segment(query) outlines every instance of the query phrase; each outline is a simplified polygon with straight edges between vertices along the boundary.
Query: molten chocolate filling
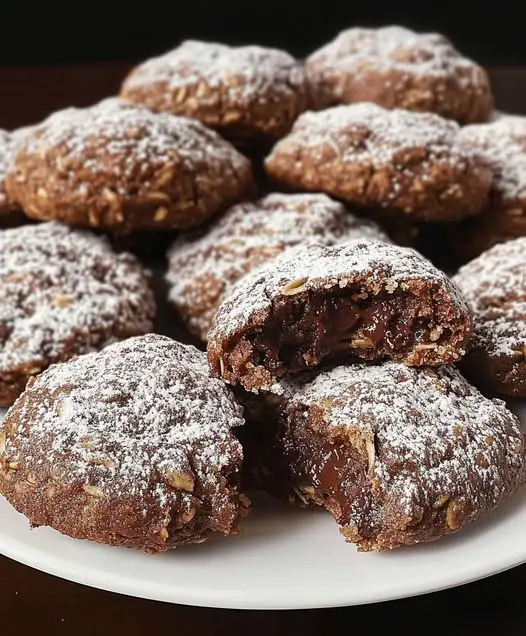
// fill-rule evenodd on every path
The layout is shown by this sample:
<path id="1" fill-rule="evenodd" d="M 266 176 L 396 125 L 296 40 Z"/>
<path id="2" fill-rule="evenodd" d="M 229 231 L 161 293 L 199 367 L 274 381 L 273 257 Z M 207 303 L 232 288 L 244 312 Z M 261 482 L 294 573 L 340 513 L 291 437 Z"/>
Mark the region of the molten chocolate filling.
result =
<path id="1" fill-rule="evenodd" d="M 373 297 L 361 298 L 357 291 L 343 290 L 341 294 L 311 295 L 296 302 L 286 301 L 275 307 L 275 313 L 261 333 L 245 334 L 253 349 L 253 363 L 279 374 L 285 366 L 288 372 L 294 372 L 319 363 L 323 360 L 354 356 L 367 360 L 389 357 L 399 359 L 410 353 L 416 344 L 437 345 L 450 338 L 450 329 L 442 329 L 438 337 L 431 341 L 431 331 L 436 325 L 435 307 L 429 293 L 417 296 L 408 292 L 398 292 L 394 294 L 382 292 Z"/>

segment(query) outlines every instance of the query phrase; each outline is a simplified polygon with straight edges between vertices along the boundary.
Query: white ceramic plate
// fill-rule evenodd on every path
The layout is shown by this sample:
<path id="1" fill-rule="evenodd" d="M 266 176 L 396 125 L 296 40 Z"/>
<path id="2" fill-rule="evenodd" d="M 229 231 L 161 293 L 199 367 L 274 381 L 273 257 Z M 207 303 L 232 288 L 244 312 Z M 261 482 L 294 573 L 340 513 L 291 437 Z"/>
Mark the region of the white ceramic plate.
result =
<path id="1" fill-rule="evenodd" d="M 48 528 L 30 530 L 24 517 L 16 512 L 0 497 L 0 553 L 50 574 L 98 588 L 149 599 L 201 606 L 247 609 L 294 609 L 339 606 L 383 601 L 430 592 L 462 584 L 497 573 L 526 561 L 526 488 L 497 511 L 456 535 L 437 542 L 382 554 L 362 554 L 343 541 L 330 517 L 323 512 L 294 510 L 265 498 L 255 502 L 253 513 L 245 520 L 243 536 L 228 538 L 218 538 L 201 545 L 184 547 L 170 553 L 152 556 L 126 549 L 108 547 L 68 538 Z"/>

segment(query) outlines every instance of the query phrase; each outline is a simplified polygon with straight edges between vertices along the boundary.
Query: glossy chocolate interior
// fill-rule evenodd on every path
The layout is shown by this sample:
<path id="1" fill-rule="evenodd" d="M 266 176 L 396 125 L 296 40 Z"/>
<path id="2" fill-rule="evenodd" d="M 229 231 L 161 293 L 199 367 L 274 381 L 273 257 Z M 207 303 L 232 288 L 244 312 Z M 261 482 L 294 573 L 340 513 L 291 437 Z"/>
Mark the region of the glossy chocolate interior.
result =
<path id="1" fill-rule="evenodd" d="M 411 352 L 416 345 L 428 345 L 430 350 L 442 342 L 449 340 L 452 331 L 443 325 L 437 338 L 436 325 L 435 304 L 428 290 L 417 295 L 399 290 L 395 293 L 381 292 L 371 297 L 354 290 L 343 289 L 338 294 L 332 290 L 326 294 L 309 294 L 287 299 L 276 304 L 273 314 L 261 332 L 244 334 L 253 349 L 252 363 L 264 367 L 279 376 L 283 371 L 296 372 L 324 361 L 355 357 L 366 360 L 376 360 L 384 358 L 402 359 Z"/>

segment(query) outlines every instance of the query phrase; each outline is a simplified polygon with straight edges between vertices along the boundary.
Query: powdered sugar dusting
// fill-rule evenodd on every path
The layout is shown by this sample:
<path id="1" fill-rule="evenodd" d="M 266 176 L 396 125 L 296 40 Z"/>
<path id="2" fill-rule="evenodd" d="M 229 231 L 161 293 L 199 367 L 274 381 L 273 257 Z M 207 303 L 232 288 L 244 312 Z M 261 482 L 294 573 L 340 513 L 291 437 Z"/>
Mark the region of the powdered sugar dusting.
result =
<path id="1" fill-rule="evenodd" d="M 117 338 L 146 333 L 151 329 L 155 308 L 148 277 L 136 259 L 128 254 L 115 254 L 106 240 L 58 223 L 52 222 L 0 231 L 0 379 L 5 375 L 36 372 L 53 362 L 100 347 Z"/>
<path id="2" fill-rule="evenodd" d="M 285 285 L 301 282 L 302 290 L 312 291 L 343 287 L 362 277 L 366 277 L 369 287 L 393 292 L 399 287 L 404 288 L 404 284 L 417 279 L 442 285 L 459 308 L 467 309 L 458 289 L 444 274 L 414 250 L 371 240 L 356 239 L 340 245 L 326 247 L 318 245 L 292 247 L 270 262 L 244 277 L 234 288 L 222 305 L 216 315 L 212 332 L 228 336 L 243 328 L 252 316 L 270 307 L 273 299 L 280 296 Z"/>
<path id="3" fill-rule="evenodd" d="M 217 160 L 242 172 L 246 161 L 229 143 L 197 121 L 164 113 L 156 113 L 111 97 L 92 107 L 83 109 L 70 108 L 55 113 L 25 137 L 19 147 L 20 153 L 45 153 L 48 147 L 62 147 L 56 168 L 67 171 L 68 161 L 78 164 L 92 181 L 95 174 L 100 176 L 119 194 L 128 194 L 129 182 L 140 182 L 142 190 L 149 187 L 152 174 L 158 176 L 158 172 L 166 164 L 181 164 L 190 170 L 194 166 Z"/>
<path id="4" fill-rule="evenodd" d="M 472 345 L 493 357 L 508 356 L 522 360 L 526 347 L 526 237 L 522 237 L 494 246 L 460 269 L 454 278 L 474 312 L 474 328 Z"/>
<path id="5" fill-rule="evenodd" d="M 167 277 L 170 287 L 169 299 L 186 315 L 191 330 L 198 333 L 205 339 L 218 306 L 241 277 L 288 248 L 300 244 L 332 245 L 357 238 L 367 238 L 389 242 L 388 238 L 374 222 L 356 217 L 347 210 L 344 205 L 322 194 L 283 194 L 275 193 L 267 196 L 254 203 L 243 203 L 233 207 L 206 232 L 178 239 L 170 250 Z"/>
<path id="6" fill-rule="evenodd" d="M 9 203 L 5 192 L 4 181 L 5 176 L 11 164 L 13 155 L 13 140 L 10 134 L 6 131 L 0 129 L 0 216 L 2 213 L 2 209 Z"/>
<path id="7" fill-rule="evenodd" d="M 461 143 L 458 137 L 459 125 L 432 113 L 420 113 L 397 109 L 389 110 L 372 103 L 364 102 L 355 104 L 338 106 L 317 112 L 306 112 L 297 119 L 289 135 L 276 144 L 266 161 L 267 167 L 278 166 L 287 160 L 300 166 L 304 156 L 308 156 L 309 164 L 322 166 L 332 161 L 340 172 L 347 168 L 350 172 L 358 165 L 362 181 L 369 172 L 388 171 L 390 180 L 388 184 L 382 184 L 382 198 L 396 205 L 399 196 L 415 178 L 421 181 L 424 188 L 428 182 L 432 187 L 434 173 L 440 173 L 440 168 L 455 169 L 462 175 L 472 169 L 473 163 L 479 163 L 478 151 L 466 144 Z M 411 153 L 415 153 L 413 160 L 407 160 Z"/>
<path id="8" fill-rule="evenodd" d="M 486 399 L 451 366 L 415 369 L 391 361 L 380 365 L 354 365 L 337 367 L 314 375 L 298 376 L 281 382 L 289 399 L 288 410 L 303 406 L 323 408 L 326 425 L 342 430 L 349 439 L 369 439 L 374 445 L 374 469 L 370 480 L 378 479 L 383 495 L 375 500 L 372 510 L 359 503 L 370 499 L 368 492 L 358 497 L 348 525 L 360 527 L 367 515 L 382 517 L 391 514 L 414 518 L 419 510 L 427 510 L 453 500 L 466 504 L 469 510 L 484 511 L 493 507 L 516 489 L 523 464 L 524 442 L 518 422 L 502 401 Z"/>
<path id="9" fill-rule="evenodd" d="M 5 451 L 12 461 L 27 459 L 29 453 L 38 453 L 32 462 L 64 468 L 62 480 L 73 483 L 78 482 L 97 488 L 103 497 L 153 497 L 160 507 L 167 509 L 182 497 L 190 505 L 193 496 L 169 485 L 176 475 L 192 475 L 201 483 L 220 484 L 222 467 L 241 462 L 241 447 L 231 433 L 232 428 L 243 424 L 241 411 L 228 388 L 221 381 L 209 378 L 205 355 L 192 347 L 153 334 L 110 345 L 101 352 L 85 355 L 68 363 L 52 366 L 34 381 L 23 398 L 7 413 L 7 420 L 14 416 L 19 424 L 16 433 L 8 437 Z"/>
<path id="10" fill-rule="evenodd" d="M 161 56 L 147 61 L 135 69 L 125 82 L 123 88 L 124 92 L 156 83 L 164 83 L 168 90 L 176 90 L 206 82 L 208 89 L 226 91 L 232 101 L 249 100 L 259 97 L 263 100 L 268 91 L 277 96 L 280 91 L 287 94 L 292 92 L 303 86 L 305 80 L 303 67 L 289 54 L 280 50 L 255 46 L 231 47 L 223 44 L 202 42 L 189 40 L 184 42 L 177 48 Z"/>
<path id="11" fill-rule="evenodd" d="M 497 201 L 504 205 L 509 206 L 517 205 L 526 206 L 526 117 L 510 115 L 500 115 L 490 123 L 466 126 L 459 132 L 459 139 L 477 149 L 486 161 L 493 174 L 493 194 Z"/>
<path id="12" fill-rule="evenodd" d="M 400 109 L 389 110 L 372 103 L 365 102 L 356 104 L 338 106 L 318 112 L 308 112 L 301 115 L 294 125 L 290 137 L 298 145 L 312 147 L 330 144 L 336 156 L 345 162 L 365 161 L 378 169 L 396 162 L 397 156 L 409 149 L 422 148 L 427 151 L 429 161 L 438 162 L 462 162 L 476 154 L 472 150 L 456 143 L 458 132 L 460 128 L 456 122 L 444 119 L 432 113 L 417 113 Z M 358 140 L 350 145 L 349 138 L 351 134 L 357 136 Z M 287 143 L 287 138 L 274 148 L 279 149 Z"/>
<path id="13" fill-rule="evenodd" d="M 356 74 L 367 73 L 371 66 L 377 69 L 396 72 L 416 77 L 434 77 L 445 78 L 454 77 L 465 89 L 480 92 L 487 90 L 487 81 L 482 70 L 477 64 L 461 55 L 444 36 L 434 33 L 420 34 L 398 25 L 376 29 L 354 28 L 343 31 L 331 42 L 312 54 L 307 61 L 307 65 L 313 67 L 326 65 L 340 71 Z"/>

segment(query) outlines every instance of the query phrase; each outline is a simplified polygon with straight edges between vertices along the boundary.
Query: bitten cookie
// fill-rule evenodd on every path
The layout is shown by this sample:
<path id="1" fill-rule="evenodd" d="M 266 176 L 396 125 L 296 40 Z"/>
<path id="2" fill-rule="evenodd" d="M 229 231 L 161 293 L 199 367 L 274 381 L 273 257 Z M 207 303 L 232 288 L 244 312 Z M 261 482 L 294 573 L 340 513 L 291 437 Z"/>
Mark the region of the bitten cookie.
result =
<path id="1" fill-rule="evenodd" d="M 467 377 L 484 390 L 514 396 L 526 397 L 526 236 L 494 246 L 460 269 L 454 278 L 474 312 L 473 333 L 468 353 L 462 363 L 462 368 Z"/>
<path id="2" fill-rule="evenodd" d="M 205 232 L 189 236 L 183 236 L 175 242 L 168 255 L 167 279 L 169 286 L 169 299 L 181 314 L 190 331 L 205 341 L 218 307 L 228 295 L 237 281 L 253 269 L 276 256 L 291 246 L 313 243 L 328 245 L 339 243 L 355 238 L 369 238 L 389 242 L 388 238 L 375 223 L 355 217 L 341 204 L 322 194 L 275 194 L 268 195 L 255 203 L 244 203 L 234 206 L 210 228 Z"/>
<path id="3" fill-rule="evenodd" d="M 208 356 L 213 372 L 233 384 L 255 392 L 261 389 L 273 389 L 277 378 L 330 360 L 354 358 L 379 361 L 388 357 L 412 366 L 442 364 L 460 359 L 470 334 L 471 316 L 458 288 L 441 272 L 414 250 L 369 240 L 354 240 L 345 244 L 330 247 L 314 246 L 292 248 L 242 279 L 218 310 L 208 340 Z"/>
<path id="4" fill-rule="evenodd" d="M 0 430 L 0 491 L 16 509 L 28 518 L 32 526 L 46 525 L 72 537 L 155 552 L 165 551 L 186 543 L 201 543 L 213 532 L 232 534 L 249 501 L 239 491 L 239 473 L 243 455 L 241 447 L 231 430 L 244 423 L 241 409 L 224 383 L 209 377 L 205 355 L 192 347 L 183 345 L 163 336 L 148 335 L 112 345 L 100 352 L 82 356 L 70 362 L 53 366 L 29 383 L 25 392 L 10 410 Z"/>
<path id="5" fill-rule="evenodd" d="M 285 135 L 298 115 L 309 107 L 309 97 L 304 66 L 284 51 L 256 46 L 232 47 L 220 44 L 186 40 L 178 47 L 162 56 L 149 60 L 132 70 L 122 85 L 121 96 L 125 99 L 146 106 L 155 111 L 163 111 L 195 118 L 216 129 L 227 138 L 244 146 L 264 146 Z"/>
<path id="6" fill-rule="evenodd" d="M 333 515 L 347 541 L 356 543 L 360 551 L 377 551 L 434 540 L 459 530 L 484 513 L 490 512 L 518 488 L 524 468 L 525 443 L 518 420 L 500 400 L 487 399 L 468 383 L 453 366 L 414 369 L 392 361 L 379 365 L 358 364 L 297 376 L 282 382 L 283 392 L 279 402 L 267 394 L 252 397 L 247 413 L 250 425 L 244 433 L 254 435 L 253 442 L 257 444 L 257 455 L 249 456 L 258 484 L 280 496 L 289 496 L 294 503 L 323 506 Z"/>
<path id="7" fill-rule="evenodd" d="M 11 134 L 6 131 L 0 129 L 0 226 L 5 226 L 17 221 L 17 217 L 23 216 L 20 207 L 6 194 L 5 187 L 5 180 L 6 174 L 11 164 L 13 156 L 13 148 L 15 143 Z"/>
<path id="8" fill-rule="evenodd" d="M 128 254 L 115 254 L 105 239 L 53 222 L 0 231 L 0 406 L 10 405 L 20 393 L 31 375 L 38 373 L 51 364 L 102 347 L 115 340 L 146 333 L 152 329 L 155 307 L 149 276 L 135 258 Z"/>
<path id="9" fill-rule="evenodd" d="M 117 99 L 109 99 L 87 109 L 69 109 L 53 114 L 21 142 L 14 157 L 13 167 L 6 179 L 7 192 L 32 218 L 58 220 L 81 226 L 88 226 L 117 231 L 184 229 L 197 227 L 229 205 L 252 194 L 254 185 L 249 162 L 226 141 L 196 121 L 125 105 Z"/>
<path id="10" fill-rule="evenodd" d="M 476 217 L 450 228 L 448 235 L 456 253 L 465 260 L 475 257 L 495 244 L 526 235 L 526 117 L 507 115 L 500 115 L 493 123 L 467 126 L 461 130 L 460 137 L 465 143 L 470 144 L 479 151 L 493 174 L 492 186 L 489 203 L 485 211 Z"/>
<path id="11" fill-rule="evenodd" d="M 458 124 L 428 113 L 415 113 L 404 110 L 387 110 L 370 102 L 346 106 L 340 106 L 315 113 L 307 112 L 299 117 L 289 135 L 277 143 L 265 161 L 265 166 L 270 178 L 287 188 L 324 192 L 356 205 L 389 209 L 393 215 L 407 216 L 419 221 L 455 221 L 479 213 L 486 204 L 491 183 L 491 173 L 474 149 L 462 141 Z"/>
<path id="12" fill-rule="evenodd" d="M 463 124 L 488 121 L 493 109 L 493 100 L 488 76 L 480 66 L 460 54 L 444 36 L 434 33 L 420 34 L 398 26 L 375 29 L 351 28 L 340 33 L 334 40 L 313 53 L 307 60 L 306 66 L 309 79 L 323 95 L 327 105 L 369 101 L 388 108 L 402 108 L 410 110 L 434 112 L 446 118 L 456 120 Z"/>

